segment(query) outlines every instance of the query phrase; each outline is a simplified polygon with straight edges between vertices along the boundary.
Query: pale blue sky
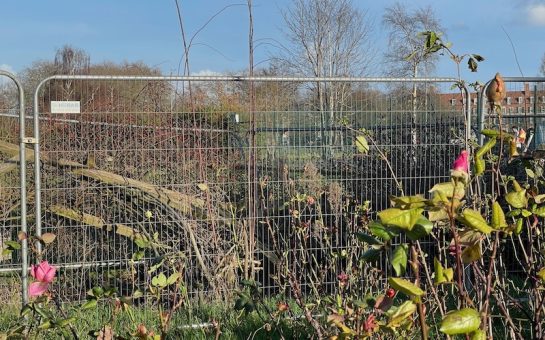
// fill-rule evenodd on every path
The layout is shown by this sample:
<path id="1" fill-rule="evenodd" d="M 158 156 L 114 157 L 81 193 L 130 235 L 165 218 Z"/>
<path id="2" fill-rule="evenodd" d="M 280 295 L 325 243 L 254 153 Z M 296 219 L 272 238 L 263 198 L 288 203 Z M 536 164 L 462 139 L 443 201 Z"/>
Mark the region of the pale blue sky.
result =
<path id="1" fill-rule="evenodd" d="M 96 63 L 105 60 L 117 61 L 140 61 L 160 67 L 165 74 L 176 73 L 182 53 L 182 46 L 174 0 L 1 0 L 0 5 L 0 67 L 19 72 L 38 59 L 52 59 L 56 49 L 66 44 L 85 49 L 91 56 L 91 61 Z M 497 71 L 507 76 L 520 76 L 509 42 L 501 29 L 502 24 L 513 39 L 524 76 L 537 76 L 540 61 L 545 51 L 545 0 L 434 0 L 415 0 L 408 2 L 413 6 L 432 6 L 441 20 L 455 51 L 482 54 L 486 59 L 477 75 L 464 74 L 468 80 L 486 80 Z M 247 31 L 248 27 L 247 10 L 246 6 L 233 6 L 224 11 L 196 36 L 191 52 L 191 69 L 193 73 L 236 71 L 247 67 Z M 255 39 L 272 38 L 283 41 L 281 9 L 290 4 L 292 0 L 254 0 Z M 189 38 L 214 14 L 227 5 L 236 4 L 238 0 L 180 0 L 187 33 Z M 354 0 L 355 5 L 365 10 L 374 27 L 373 42 L 379 52 L 384 51 L 386 35 L 381 20 L 385 7 L 396 1 L 392 0 L 373 1 Z M 267 59 L 270 54 L 275 52 L 273 46 L 257 44 L 255 63 Z M 452 76 L 456 74 L 453 64 L 444 57 L 436 73 L 441 76 Z M 380 76 L 382 70 L 376 69 L 372 73 Z"/>

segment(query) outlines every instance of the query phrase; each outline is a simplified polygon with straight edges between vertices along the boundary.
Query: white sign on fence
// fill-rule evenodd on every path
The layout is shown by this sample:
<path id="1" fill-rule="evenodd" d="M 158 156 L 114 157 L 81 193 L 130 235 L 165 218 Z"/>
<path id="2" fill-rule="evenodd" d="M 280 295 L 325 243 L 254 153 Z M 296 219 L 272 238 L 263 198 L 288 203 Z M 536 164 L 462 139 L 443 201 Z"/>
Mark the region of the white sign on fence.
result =
<path id="1" fill-rule="evenodd" d="M 51 101 L 51 113 L 80 113 L 80 101 Z"/>

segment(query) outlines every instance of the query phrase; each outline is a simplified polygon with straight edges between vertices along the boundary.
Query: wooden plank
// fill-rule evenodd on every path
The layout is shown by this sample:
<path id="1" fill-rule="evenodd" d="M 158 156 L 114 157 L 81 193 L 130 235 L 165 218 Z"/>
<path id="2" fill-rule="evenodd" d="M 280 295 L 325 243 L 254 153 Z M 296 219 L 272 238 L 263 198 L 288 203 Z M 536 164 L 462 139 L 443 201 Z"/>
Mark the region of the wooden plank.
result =
<path id="1" fill-rule="evenodd" d="M 204 210 L 205 204 L 204 200 L 172 190 L 155 186 L 151 184 L 105 171 L 96 169 L 74 169 L 70 172 L 74 174 L 94 179 L 108 184 L 135 188 L 157 199 L 162 203 L 171 207 L 181 212 L 185 215 L 188 215 L 200 218 L 204 218 L 205 216 Z"/>
<path id="2" fill-rule="evenodd" d="M 115 225 L 108 224 L 100 217 L 89 214 L 82 212 L 60 205 L 53 205 L 47 209 L 47 211 L 66 218 L 88 225 L 92 226 L 99 229 L 105 229 L 106 231 L 110 231 L 114 230 L 116 234 L 133 239 L 137 237 L 141 237 L 141 234 L 130 227 L 122 224 L 113 224 Z"/>

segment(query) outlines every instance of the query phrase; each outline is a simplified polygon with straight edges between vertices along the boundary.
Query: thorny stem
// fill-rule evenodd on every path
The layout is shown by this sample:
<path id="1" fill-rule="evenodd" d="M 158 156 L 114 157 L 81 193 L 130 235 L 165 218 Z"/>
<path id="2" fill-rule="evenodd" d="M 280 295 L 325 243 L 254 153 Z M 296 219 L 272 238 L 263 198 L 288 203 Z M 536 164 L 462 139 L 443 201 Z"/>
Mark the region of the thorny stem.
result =
<path id="1" fill-rule="evenodd" d="M 481 311 L 482 317 L 482 325 L 483 323 L 482 329 L 486 330 L 488 321 L 490 317 L 489 314 L 489 308 L 493 277 L 492 277 L 494 261 L 495 261 L 497 250 L 499 246 L 499 235 L 495 234 L 495 240 L 494 240 L 492 253 L 489 264 L 488 273 L 486 279 L 486 294 L 484 303 Z"/>
<path id="2" fill-rule="evenodd" d="M 321 327 L 318 321 L 314 319 L 311 312 L 308 308 L 304 303 L 302 299 L 302 295 L 300 289 L 297 279 L 295 277 L 293 272 L 289 272 L 288 276 L 290 285 L 293 291 L 294 296 L 298 305 L 303 308 L 304 314 L 306 319 L 316 332 L 318 339 L 322 339 L 324 338 Z"/>
<path id="3" fill-rule="evenodd" d="M 518 330 L 514 323 L 505 306 L 503 302 L 504 298 L 501 297 L 494 291 L 491 292 L 495 299 L 499 302 L 498 305 L 502 314 L 505 318 L 511 328 L 517 335 L 519 339 L 523 339 L 523 337 Z M 527 311 L 525 307 L 521 305 L 519 301 L 511 296 L 505 291 L 501 285 L 496 286 L 510 301 L 514 305 L 531 320 L 532 318 L 530 314 Z M 472 264 L 474 271 L 480 278 L 485 283 L 487 279 L 474 261 Z"/>
<path id="4" fill-rule="evenodd" d="M 415 285 L 418 286 L 420 285 L 420 263 L 418 259 L 418 254 L 415 246 L 412 241 L 410 245 L 411 261 L 411 265 L 415 279 Z M 420 328 L 421 336 L 422 340 L 427 340 L 429 331 L 426 322 L 425 318 L 424 305 L 420 299 L 417 303 L 417 309 L 419 317 Z"/>
<path id="5" fill-rule="evenodd" d="M 395 172 L 388 158 L 384 153 L 378 146 L 375 140 L 367 133 L 362 133 L 362 131 L 357 130 L 347 126 L 345 126 L 346 129 L 353 132 L 357 134 L 362 134 L 367 138 L 365 139 L 369 140 L 379 154 L 381 159 L 385 162 L 396 184 L 397 189 L 400 191 L 401 196 L 404 196 L 403 186 L 401 182 L 399 181 Z"/>
<path id="6" fill-rule="evenodd" d="M 426 261 L 423 250 L 421 249 L 420 242 L 416 240 L 416 246 L 418 250 L 421 260 L 424 264 L 423 266 L 426 277 L 427 282 L 432 292 L 432 294 L 438 306 L 440 313 L 442 317 L 446 314 L 444 310 L 443 305 L 438 295 L 437 290 L 434 285 L 430 274 L 429 269 L 425 262 Z"/>
<path id="7" fill-rule="evenodd" d="M 473 306 L 473 302 L 469 298 L 466 293 L 463 284 L 463 267 L 461 257 L 461 253 L 460 238 L 456 228 L 455 216 L 454 207 L 454 202 L 458 179 L 454 177 L 454 187 L 452 197 L 452 201 L 448 211 L 450 227 L 454 239 L 455 245 L 456 272 L 457 280 L 457 285 L 459 293 L 460 299 L 460 303 L 466 303 Z"/>

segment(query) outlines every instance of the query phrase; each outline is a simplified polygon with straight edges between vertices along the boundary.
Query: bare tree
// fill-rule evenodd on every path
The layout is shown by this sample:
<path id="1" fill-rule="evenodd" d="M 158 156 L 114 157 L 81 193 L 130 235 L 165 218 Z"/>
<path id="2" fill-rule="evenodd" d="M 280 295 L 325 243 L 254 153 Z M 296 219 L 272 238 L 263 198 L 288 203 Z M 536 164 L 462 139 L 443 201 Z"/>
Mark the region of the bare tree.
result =
<path id="1" fill-rule="evenodd" d="M 428 75 L 434 71 L 438 58 L 437 53 L 426 53 L 425 46 L 425 36 L 419 33 L 427 31 L 440 32 L 444 31 L 440 23 L 431 7 L 418 8 L 412 11 L 400 3 L 396 3 L 390 7 L 386 8 L 383 18 L 383 24 L 389 31 L 388 51 L 384 54 L 387 67 L 387 75 L 399 77 L 412 77 L 416 78 L 422 75 Z M 418 84 L 413 82 L 410 96 L 412 104 L 412 126 L 416 121 L 416 112 L 419 104 L 417 100 L 418 96 Z M 395 89 L 398 94 L 406 93 L 409 97 L 409 89 L 402 86 Z M 417 143 L 417 130 L 413 128 L 411 132 L 411 139 L 414 145 Z M 422 105 L 427 105 L 425 101 Z"/>
<path id="2" fill-rule="evenodd" d="M 545 54 L 544 54 L 541 61 L 540 68 L 539 70 L 541 75 L 544 76 L 545 76 Z"/>
<path id="3" fill-rule="evenodd" d="M 278 59 L 285 63 L 289 71 L 302 76 L 327 77 L 342 76 L 362 76 L 368 69 L 372 58 L 370 40 L 371 26 L 365 12 L 355 7 L 351 0 L 296 0 L 283 14 L 286 27 L 285 33 L 289 44 L 284 49 Z M 316 106 L 321 113 L 321 121 L 323 130 L 335 122 L 336 115 L 342 114 L 343 103 L 346 101 L 349 84 L 344 84 L 328 82 L 317 82 L 311 85 L 311 89 L 317 101 Z M 332 134 L 326 134 L 322 133 L 322 143 L 328 145 L 335 143 L 342 143 L 342 137 L 335 141 Z"/>
<path id="4" fill-rule="evenodd" d="M 425 31 L 444 32 L 444 30 L 431 7 L 418 8 L 412 11 L 400 3 L 395 3 L 393 6 L 386 8 L 383 18 L 383 24 L 389 31 L 388 51 L 385 54 L 385 60 L 388 65 L 388 75 L 399 77 L 417 77 L 421 75 L 428 75 L 434 71 L 436 62 L 438 61 L 438 55 L 433 53 L 425 53 L 425 36 L 418 34 Z"/>
<path id="5" fill-rule="evenodd" d="M 57 71 L 61 74 L 69 75 L 82 74 L 88 74 L 90 66 L 90 57 L 84 50 L 65 45 L 62 49 L 57 50 L 54 61 Z M 72 80 L 66 80 L 63 85 L 63 89 L 64 95 L 68 98 L 73 94 Z"/>
<path id="6" fill-rule="evenodd" d="M 425 46 L 425 36 L 418 33 L 427 31 L 440 32 L 445 32 L 431 7 L 418 8 L 412 11 L 400 3 L 396 3 L 390 7 L 386 8 L 383 18 L 383 24 L 389 31 L 388 51 L 385 54 L 385 60 L 387 67 L 387 75 L 398 77 L 413 77 L 426 76 L 433 72 L 439 57 L 436 53 L 426 53 Z M 417 109 L 417 83 L 412 85 L 412 94 L 413 110 Z"/>

